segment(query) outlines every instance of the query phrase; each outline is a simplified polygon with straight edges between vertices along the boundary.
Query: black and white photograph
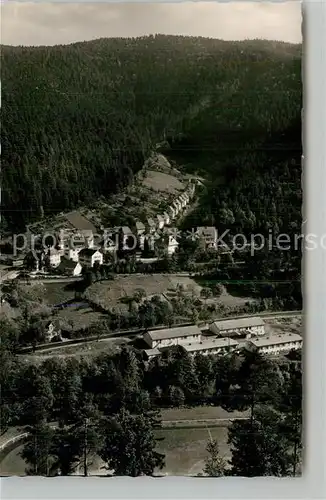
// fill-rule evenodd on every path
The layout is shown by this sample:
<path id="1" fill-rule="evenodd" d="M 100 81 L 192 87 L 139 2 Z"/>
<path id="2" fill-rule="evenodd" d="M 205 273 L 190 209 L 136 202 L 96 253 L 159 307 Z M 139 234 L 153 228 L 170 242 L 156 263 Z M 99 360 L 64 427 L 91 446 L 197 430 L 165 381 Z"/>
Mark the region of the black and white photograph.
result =
<path id="1" fill-rule="evenodd" d="M 302 254 L 323 244 L 315 234 L 304 235 L 302 180 L 303 151 L 302 144 L 302 6 L 300 2 L 62 3 L 2 1 L 1 9 L 1 96 L 2 100 L 0 262 L 1 400 L 0 477 L 23 476 L 59 476 L 104 477 L 102 483 L 116 476 L 185 477 L 217 478 L 300 477 L 304 471 L 302 352 L 305 345 L 302 281 Z"/>

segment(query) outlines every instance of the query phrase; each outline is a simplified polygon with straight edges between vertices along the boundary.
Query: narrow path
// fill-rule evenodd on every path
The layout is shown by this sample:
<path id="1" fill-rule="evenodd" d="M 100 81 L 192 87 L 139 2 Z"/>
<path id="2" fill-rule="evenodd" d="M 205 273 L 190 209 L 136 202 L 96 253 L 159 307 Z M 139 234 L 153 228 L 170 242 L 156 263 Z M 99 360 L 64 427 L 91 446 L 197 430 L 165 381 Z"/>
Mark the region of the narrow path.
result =
<path id="1" fill-rule="evenodd" d="M 183 427 L 196 428 L 207 427 L 207 425 L 214 426 L 225 426 L 232 422 L 236 420 L 247 420 L 250 418 L 247 416 L 241 416 L 237 417 L 212 418 L 198 419 L 190 419 L 168 420 L 162 420 L 162 428 L 178 428 Z"/>

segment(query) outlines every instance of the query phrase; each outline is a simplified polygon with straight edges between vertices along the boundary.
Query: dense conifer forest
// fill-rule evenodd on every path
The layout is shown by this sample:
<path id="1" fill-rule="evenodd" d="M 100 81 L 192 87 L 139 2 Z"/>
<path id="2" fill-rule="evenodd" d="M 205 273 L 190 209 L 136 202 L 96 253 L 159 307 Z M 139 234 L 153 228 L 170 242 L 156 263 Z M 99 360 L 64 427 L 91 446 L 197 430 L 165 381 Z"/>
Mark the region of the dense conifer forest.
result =
<path id="1" fill-rule="evenodd" d="M 144 160 L 160 141 L 169 140 L 172 155 L 193 164 L 198 158 L 206 176 L 214 179 L 218 170 L 225 167 L 232 173 L 235 167 L 245 167 L 246 177 L 251 167 L 260 164 L 260 174 L 263 184 L 264 172 L 271 175 L 273 167 L 264 161 L 261 151 L 269 140 L 270 150 L 287 147 L 281 133 L 297 124 L 294 138 L 284 161 L 292 161 L 294 148 L 298 160 L 301 148 L 301 46 L 277 42 L 259 41 L 229 42 L 203 38 L 158 35 L 133 39 L 102 39 L 65 46 L 43 47 L 2 47 L 3 104 L 2 156 L 3 228 L 17 229 L 45 214 L 72 208 L 121 190 L 142 166 Z M 212 203 L 213 213 L 220 211 L 220 197 L 215 197 Z M 260 193 L 257 186 L 257 197 L 265 196 L 264 189 Z M 278 183 L 278 173 L 275 169 L 274 183 Z"/>

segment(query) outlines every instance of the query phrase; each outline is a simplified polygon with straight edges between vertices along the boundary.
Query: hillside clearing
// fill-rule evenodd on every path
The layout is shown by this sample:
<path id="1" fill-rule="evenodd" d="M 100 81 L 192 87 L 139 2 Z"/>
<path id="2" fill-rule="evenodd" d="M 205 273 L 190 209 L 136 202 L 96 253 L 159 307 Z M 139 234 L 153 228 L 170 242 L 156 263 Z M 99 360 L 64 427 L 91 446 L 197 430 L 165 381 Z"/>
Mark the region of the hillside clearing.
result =
<path id="1" fill-rule="evenodd" d="M 154 189 L 155 191 L 159 191 L 167 192 L 170 194 L 174 194 L 181 190 L 185 189 L 185 185 L 178 179 L 172 175 L 157 171 L 153 171 L 149 170 L 147 174 L 143 181 L 143 185 L 148 188 Z"/>

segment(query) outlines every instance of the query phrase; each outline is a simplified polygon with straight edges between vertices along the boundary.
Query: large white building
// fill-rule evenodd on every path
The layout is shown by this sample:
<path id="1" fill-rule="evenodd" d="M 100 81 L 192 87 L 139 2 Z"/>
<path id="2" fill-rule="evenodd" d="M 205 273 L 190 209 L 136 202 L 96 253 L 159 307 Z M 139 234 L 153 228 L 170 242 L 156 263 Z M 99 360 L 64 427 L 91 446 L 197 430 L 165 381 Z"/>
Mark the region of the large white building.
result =
<path id="1" fill-rule="evenodd" d="M 297 334 L 288 333 L 290 334 L 278 335 L 271 335 L 266 337 L 260 338 L 253 338 L 249 339 L 247 345 L 249 349 L 257 351 L 264 354 L 277 354 L 281 352 L 287 352 L 293 349 L 300 349 L 302 346 L 302 337 Z"/>
<path id="2" fill-rule="evenodd" d="M 191 343 L 183 346 L 188 353 L 192 355 L 199 353 L 203 355 L 216 354 L 223 354 L 231 351 L 236 349 L 239 344 L 236 340 L 228 338 L 217 338 L 219 339 L 208 340 L 198 343 Z"/>
<path id="3" fill-rule="evenodd" d="M 212 322 L 209 326 L 209 330 L 216 335 L 221 336 L 225 335 L 229 335 L 233 332 L 235 335 L 245 333 L 247 337 L 254 335 L 264 335 L 265 331 L 265 324 L 261 317 L 248 317 L 246 318 L 232 319 Z"/>
<path id="4" fill-rule="evenodd" d="M 174 345 L 183 345 L 188 344 L 194 342 L 200 342 L 201 338 L 201 332 L 199 328 L 195 325 L 190 326 L 178 327 L 162 329 L 158 330 L 151 330 L 147 331 L 144 335 L 144 339 L 151 349 L 157 348 L 168 347 Z"/>

